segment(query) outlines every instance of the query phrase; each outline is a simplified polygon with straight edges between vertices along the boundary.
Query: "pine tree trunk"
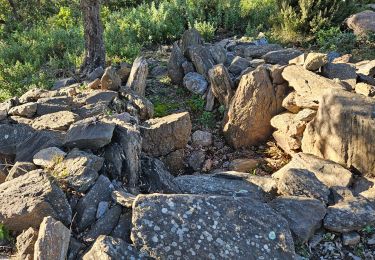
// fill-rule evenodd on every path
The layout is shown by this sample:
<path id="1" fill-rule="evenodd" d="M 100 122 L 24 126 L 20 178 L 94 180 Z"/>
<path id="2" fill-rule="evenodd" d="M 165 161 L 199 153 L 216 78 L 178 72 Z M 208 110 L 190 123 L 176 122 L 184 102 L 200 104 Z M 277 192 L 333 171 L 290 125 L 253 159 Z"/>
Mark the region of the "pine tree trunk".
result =
<path id="1" fill-rule="evenodd" d="M 103 27 L 100 18 L 100 0 L 81 0 L 81 8 L 83 16 L 84 27 L 85 49 L 85 57 L 80 69 L 80 73 L 87 75 L 98 67 L 102 67 L 105 68 L 105 49 L 103 37 Z"/>

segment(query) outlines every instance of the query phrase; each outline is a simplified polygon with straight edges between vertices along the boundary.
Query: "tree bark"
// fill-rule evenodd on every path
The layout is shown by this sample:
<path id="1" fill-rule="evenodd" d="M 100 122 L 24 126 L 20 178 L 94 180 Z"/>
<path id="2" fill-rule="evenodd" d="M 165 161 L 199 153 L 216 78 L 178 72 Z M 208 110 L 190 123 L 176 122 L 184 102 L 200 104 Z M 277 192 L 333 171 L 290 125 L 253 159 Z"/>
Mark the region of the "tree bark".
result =
<path id="1" fill-rule="evenodd" d="M 103 37 L 103 26 L 100 17 L 100 0 L 81 0 L 81 8 L 83 16 L 84 27 L 85 49 L 85 57 L 80 69 L 80 73 L 87 75 L 89 73 L 101 66 L 101 67 L 105 68 L 105 49 Z"/>

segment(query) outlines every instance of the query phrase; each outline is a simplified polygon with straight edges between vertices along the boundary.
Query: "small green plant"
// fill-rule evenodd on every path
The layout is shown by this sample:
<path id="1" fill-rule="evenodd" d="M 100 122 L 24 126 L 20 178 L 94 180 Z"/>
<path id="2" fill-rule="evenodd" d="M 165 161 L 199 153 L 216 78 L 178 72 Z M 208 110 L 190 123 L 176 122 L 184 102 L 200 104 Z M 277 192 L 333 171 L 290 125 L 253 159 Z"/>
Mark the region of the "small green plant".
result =
<path id="1" fill-rule="evenodd" d="M 10 239 L 10 235 L 8 230 L 3 223 L 0 223 L 0 241 L 3 240 L 8 240 Z"/>
<path id="2" fill-rule="evenodd" d="M 335 238 L 335 234 L 327 232 L 327 234 L 326 232 L 323 236 L 323 240 L 326 241 L 333 241 Z"/>
<path id="3" fill-rule="evenodd" d="M 172 84 L 171 80 L 169 76 L 164 76 L 159 79 L 160 83 L 162 83 L 166 85 L 170 85 Z"/>
<path id="4" fill-rule="evenodd" d="M 365 234 L 370 234 L 375 232 L 375 228 L 373 226 L 369 225 L 365 226 L 362 230 L 362 232 L 367 233 Z"/>
<path id="5" fill-rule="evenodd" d="M 198 122 L 202 125 L 206 127 L 213 128 L 215 125 L 215 117 L 213 113 L 212 112 L 204 111 L 198 119 Z"/>
<path id="6" fill-rule="evenodd" d="M 347 32 L 341 32 L 340 27 L 330 27 L 330 28 L 319 30 L 316 35 L 316 39 L 317 43 L 321 50 L 326 51 L 336 51 L 344 53 L 350 53 L 355 47 L 357 41 L 356 37 L 353 33 Z"/>
<path id="7" fill-rule="evenodd" d="M 191 99 L 187 101 L 187 103 L 191 110 L 196 113 L 199 112 L 203 111 L 205 107 L 205 100 L 203 99 L 198 95 L 194 95 Z"/>
<path id="8" fill-rule="evenodd" d="M 214 23 L 203 21 L 204 22 L 199 22 L 195 21 L 194 26 L 194 28 L 198 30 L 198 31 L 202 36 L 205 40 L 209 42 L 213 40 L 215 33 L 216 29 L 216 25 Z"/>
<path id="9" fill-rule="evenodd" d="M 223 116 L 225 114 L 226 110 L 224 105 L 221 105 L 218 109 L 219 113 Z"/>
<path id="10" fill-rule="evenodd" d="M 178 104 L 168 102 L 164 102 L 158 101 L 154 103 L 154 116 L 157 117 L 161 117 L 165 116 L 169 114 L 174 110 L 175 110 L 179 107 Z"/>

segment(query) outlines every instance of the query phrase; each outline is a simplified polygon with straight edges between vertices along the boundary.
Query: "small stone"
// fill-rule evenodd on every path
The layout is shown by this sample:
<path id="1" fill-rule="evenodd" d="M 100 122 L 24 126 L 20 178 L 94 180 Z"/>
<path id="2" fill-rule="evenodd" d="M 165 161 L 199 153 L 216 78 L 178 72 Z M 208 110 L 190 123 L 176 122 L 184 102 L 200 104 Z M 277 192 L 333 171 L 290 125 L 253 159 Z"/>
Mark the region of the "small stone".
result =
<path id="1" fill-rule="evenodd" d="M 197 146 L 201 146 L 205 147 L 206 146 L 210 146 L 212 143 L 212 134 L 209 132 L 198 130 L 192 134 L 192 140 L 194 145 Z"/>
<path id="2" fill-rule="evenodd" d="M 206 80 L 201 74 L 195 72 L 191 72 L 187 74 L 186 74 L 184 78 L 183 79 L 183 84 L 185 88 L 186 88 L 195 94 L 203 95 L 206 91 L 208 86 L 208 82 Z"/>
<path id="3" fill-rule="evenodd" d="M 246 69 L 246 68 L 250 66 L 250 61 L 246 59 L 239 56 L 237 56 L 232 62 L 230 66 L 228 68 L 229 71 L 234 74 L 237 75 L 241 74 L 242 71 Z"/>
<path id="4" fill-rule="evenodd" d="M 193 168 L 194 171 L 199 171 L 201 168 L 205 160 L 205 155 L 204 151 L 194 151 L 190 156 L 188 160 L 188 163 L 191 168 Z"/>
<path id="5" fill-rule="evenodd" d="M 101 85 L 102 89 L 109 90 L 118 90 L 121 84 L 121 80 L 114 67 L 107 67 L 101 79 Z"/>
<path id="6" fill-rule="evenodd" d="M 304 68 L 311 71 L 315 71 L 319 69 L 326 64 L 327 64 L 328 60 L 327 55 L 322 53 L 309 53 L 306 58 L 306 59 L 304 63 Z"/>
<path id="7" fill-rule="evenodd" d="M 46 168 L 51 168 L 56 164 L 62 161 L 66 155 L 66 153 L 56 147 L 50 147 L 39 151 L 39 152 L 34 155 L 33 160 L 34 164 Z"/>
<path id="8" fill-rule="evenodd" d="M 105 214 L 109 207 L 109 202 L 105 201 L 101 201 L 103 202 L 99 202 L 96 215 L 96 219 L 99 219 L 100 218 Z"/>
<path id="9" fill-rule="evenodd" d="M 350 233 L 346 233 L 342 234 L 342 237 L 343 245 L 349 246 L 353 246 L 359 243 L 360 241 L 360 235 L 356 232 L 348 232 Z"/>
<path id="10" fill-rule="evenodd" d="M 255 169 L 256 169 L 260 162 L 259 160 L 255 159 L 236 159 L 232 161 L 231 161 L 229 165 L 229 170 L 248 173 Z"/>

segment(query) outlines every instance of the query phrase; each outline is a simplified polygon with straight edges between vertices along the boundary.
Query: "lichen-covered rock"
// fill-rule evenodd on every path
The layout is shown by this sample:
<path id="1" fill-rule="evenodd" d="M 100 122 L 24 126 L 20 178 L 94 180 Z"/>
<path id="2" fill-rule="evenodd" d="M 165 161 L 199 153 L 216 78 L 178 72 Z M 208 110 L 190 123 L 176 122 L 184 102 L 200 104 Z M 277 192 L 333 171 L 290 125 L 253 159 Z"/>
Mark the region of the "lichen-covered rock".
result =
<path id="1" fill-rule="evenodd" d="M 41 150 L 33 156 L 33 161 L 35 165 L 41 166 L 44 168 L 50 168 L 54 166 L 59 161 L 63 160 L 66 154 L 65 152 L 60 149 L 56 147 L 50 147 L 45 149 Z"/>
<path id="2" fill-rule="evenodd" d="M 166 155 L 171 152 L 185 147 L 189 139 L 191 132 L 191 126 L 190 116 L 188 112 L 183 112 L 159 118 L 152 119 L 145 121 L 144 125 L 140 128 L 143 139 L 142 145 L 143 151 L 152 156 L 159 156 Z"/>
<path id="3" fill-rule="evenodd" d="M 83 260 L 107 260 L 130 259 L 139 260 L 146 259 L 150 259 L 144 254 L 138 252 L 135 247 L 129 244 L 118 238 L 114 238 L 109 236 L 101 235 L 103 236 L 99 236 L 89 251 L 83 256 Z"/>
<path id="4" fill-rule="evenodd" d="M 187 74 L 186 74 L 183 79 L 183 83 L 184 87 L 195 94 L 203 95 L 206 91 L 208 86 L 208 83 L 205 78 L 200 74 L 195 72 L 191 72 Z"/>
<path id="5" fill-rule="evenodd" d="M 175 182 L 181 189 L 182 193 L 191 194 L 198 194 L 205 195 L 203 194 L 228 196 L 247 197 L 260 201 L 265 201 L 265 195 L 266 195 L 260 187 L 252 183 L 250 183 L 240 178 L 235 178 L 225 175 L 205 174 L 207 175 L 185 175 L 175 178 Z"/>
<path id="6" fill-rule="evenodd" d="M 355 198 L 349 198 L 332 206 L 328 207 L 326 215 L 324 219 L 324 227 L 329 230 L 341 233 L 348 232 L 356 230 L 360 230 L 364 227 L 370 224 L 375 222 L 375 209 L 371 202 L 366 199 L 362 197 L 357 197 Z"/>
<path id="7" fill-rule="evenodd" d="M 326 208 L 323 203 L 316 199 L 307 198 L 291 196 L 281 196 L 272 201 L 270 205 L 273 209 L 282 215 L 288 222 L 291 230 L 293 234 L 299 242 L 307 242 L 318 228 L 320 228 L 322 224 L 322 221 L 326 213 Z"/>
<path id="8" fill-rule="evenodd" d="M 11 155 L 17 154 L 16 153 L 16 146 L 27 140 L 34 134 L 34 130 L 30 127 L 26 125 L 17 124 L 17 125 L 4 124 L 0 124 L 0 154 Z"/>
<path id="9" fill-rule="evenodd" d="M 308 124 L 303 136 L 302 145 L 303 152 L 310 153 L 325 159 L 331 160 L 348 167 L 354 167 L 363 174 L 371 176 L 375 176 L 375 148 L 374 144 L 375 119 L 374 115 L 375 111 L 375 99 L 343 91 L 338 91 L 323 96 L 317 115 L 314 120 Z"/>
<path id="10" fill-rule="evenodd" d="M 50 179 L 44 172 L 34 171 L 0 185 L 0 220 L 8 229 L 16 231 L 21 231 L 30 227 L 38 228 L 44 217 L 51 216 L 58 220 L 62 221 L 65 225 L 69 225 L 72 217 L 72 212 L 64 193 L 58 186 L 53 179 Z"/>
<path id="11" fill-rule="evenodd" d="M 70 238 L 71 231 L 60 222 L 48 216 L 44 218 L 40 226 L 37 240 L 35 244 L 34 259 L 43 260 L 55 259 L 58 260 L 65 260 L 67 256 L 69 246 Z"/>
<path id="12" fill-rule="evenodd" d="M 270 123 L 271 118 L 277 114 L 278 108 L 275 88 L 272 84 L 268 71 L 262 65 L 254 71 L 243 76 L 239 86 L 230 104 L 229 109 L 224 119 L 223 133 L 229 143 L 235 148 L 246 147 L 257 144 L 268 139 L 272 132 L 272 127 Z"/>
<path id="13" fill-rule="evenodd" d="M 265 204 L 247 198 L 236 198 L 225 196 L 179 195 L 165 195 L 156 194 L 152 195 L 139 195 L 133 205 L 133 220 L 132 239 L 136 247 L 146 251 L 152 257 L 159 259 L 174 259 L 182 256 L 194 259 L 221 259 L 225 258 L 238 259 L 258 259 L 262 257 L 266 259 L 291 259 L 295 257 L 293 240 L 286 220 Z"/>

